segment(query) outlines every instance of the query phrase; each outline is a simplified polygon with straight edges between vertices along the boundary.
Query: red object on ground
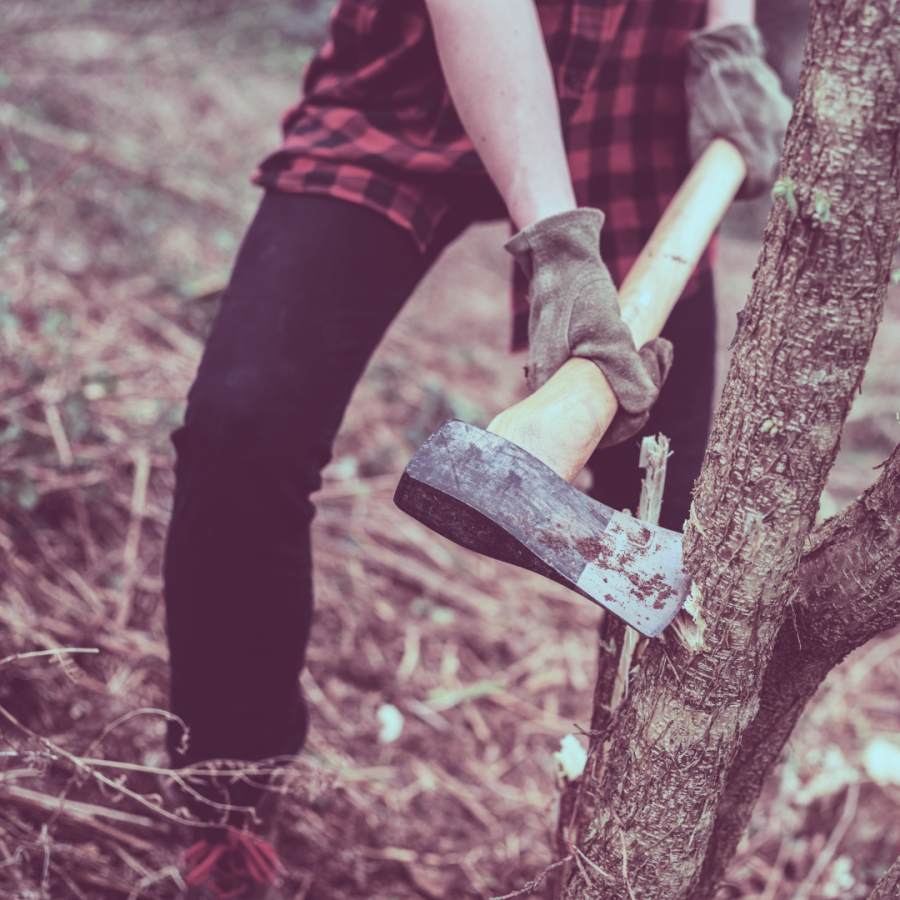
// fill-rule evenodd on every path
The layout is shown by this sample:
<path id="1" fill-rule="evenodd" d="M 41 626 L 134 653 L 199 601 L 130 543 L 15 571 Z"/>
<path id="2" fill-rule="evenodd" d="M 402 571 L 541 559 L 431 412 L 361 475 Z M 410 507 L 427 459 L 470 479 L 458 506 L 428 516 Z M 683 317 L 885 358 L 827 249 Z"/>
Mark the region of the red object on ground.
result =
<path id="1" fill-rule="evenodd" d="M 184 854 L 184 861 L 189 870 L 184 880 L 192 888 L 204 886 L 209 896 L 218 900 L 227 900 L 249 896 L 249 892 L 261 886 L 278 887 L 287 872 L 270 843 L 247 832 L 227 829 L 224 840 L 214 842 L 204 838 L 190 847 Z"/>

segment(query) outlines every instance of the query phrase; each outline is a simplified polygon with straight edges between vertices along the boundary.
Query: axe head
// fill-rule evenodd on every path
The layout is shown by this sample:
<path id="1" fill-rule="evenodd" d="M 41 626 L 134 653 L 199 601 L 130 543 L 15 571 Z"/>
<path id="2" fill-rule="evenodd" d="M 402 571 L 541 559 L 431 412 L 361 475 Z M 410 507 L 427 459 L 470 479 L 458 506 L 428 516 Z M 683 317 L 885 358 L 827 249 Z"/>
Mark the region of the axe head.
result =
<path id="1" fill-rule="evenodd" d="M 582 493 L 525 450 L 502 437 L 457 420 L 448 420 L 424 443 L 405 469 L 394 496 L 395 505 L 438 533 L 471 550 L 534 571 L 568 587 L 614 613 L 645 636 L 656 637 L 671 622 L 689 594 L 690 580 L 681 567 L 682 536 L 617 512 Z"/>

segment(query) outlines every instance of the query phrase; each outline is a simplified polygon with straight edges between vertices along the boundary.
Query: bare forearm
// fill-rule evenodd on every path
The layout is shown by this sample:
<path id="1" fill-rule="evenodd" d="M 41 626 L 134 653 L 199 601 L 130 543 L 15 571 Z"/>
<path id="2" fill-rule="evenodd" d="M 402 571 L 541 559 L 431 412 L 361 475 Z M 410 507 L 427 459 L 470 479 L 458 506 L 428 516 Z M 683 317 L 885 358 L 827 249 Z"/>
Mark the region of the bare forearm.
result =
<path id="1" fill-rule="evenodd" d="M 755 20 L 755 0 L 708 0 L 707 28 L 712 29 L 723 27 L 730 24 L 752 24 Z"/>
<path id="2" fill-rule="evenodd" d="M 549 62 L 533 0 L 426 0 L 434 30 L 440 59 L 450 93 L 465 128 L 487 170 L 506 203 L 515 225 L 520 229 L 550 215 L 576 208 L 561 132 L 558 103 Z"/>

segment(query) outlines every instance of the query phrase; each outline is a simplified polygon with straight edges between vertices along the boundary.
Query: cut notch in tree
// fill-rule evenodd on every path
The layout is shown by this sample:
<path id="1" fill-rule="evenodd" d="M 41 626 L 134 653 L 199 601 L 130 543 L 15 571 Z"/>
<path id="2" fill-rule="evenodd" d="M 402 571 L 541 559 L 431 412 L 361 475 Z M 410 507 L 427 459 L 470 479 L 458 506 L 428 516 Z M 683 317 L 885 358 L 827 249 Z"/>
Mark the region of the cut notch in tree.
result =
<path id="1" fill-rule="evenodd" d="M 555 894 L 559 891 L 574 863 L 578 838 L 578 825 L 586 799 L 586 789 L 596 780 L 604 765 L 609 748 L 609 740 L 619 710 L 628 692 L 630 673 L 635 662 L 645 650 L 646 642 L 639 633 L 615 617 L 605 616 L 599 624 L 600 642 L 597 685 L 594 698 L 594 709 L 589 736 L 590 741 L 585 770 L 580 779 L 560 783 L 556 833 L 557 851 L 561 857 L 569 855 L 573 860 L 563 872 L 557 874 L 554 880 Z M 645 469 L 636 518 L 652 525 L 658 524 L 663 499 L 667 462 L 670 455 L 668 438 L 661 434 L 642 439 L 639 467 Z"/>

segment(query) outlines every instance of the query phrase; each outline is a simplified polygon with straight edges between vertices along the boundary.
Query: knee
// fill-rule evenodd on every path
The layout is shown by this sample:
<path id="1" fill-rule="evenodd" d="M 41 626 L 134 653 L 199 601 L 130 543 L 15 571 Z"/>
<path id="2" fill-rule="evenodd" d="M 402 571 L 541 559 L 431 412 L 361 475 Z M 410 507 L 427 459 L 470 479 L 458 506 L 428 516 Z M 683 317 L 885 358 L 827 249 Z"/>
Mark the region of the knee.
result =
<path id="1" fill-rule="evenodd" d="M 318 472 L 329 460 L 331 442 L 323 439 L 315 419 L 297 394 L 276 372 L 264 369 L 236 367 L 214 378 L 201 371 L 189 395 L 184 425 L 172 435 L 180 461 L 187 456 L 199 456 L 232 466 L 260 468 L 271 465 L 283 472 L 285 465 L 296 471 Z"/>

